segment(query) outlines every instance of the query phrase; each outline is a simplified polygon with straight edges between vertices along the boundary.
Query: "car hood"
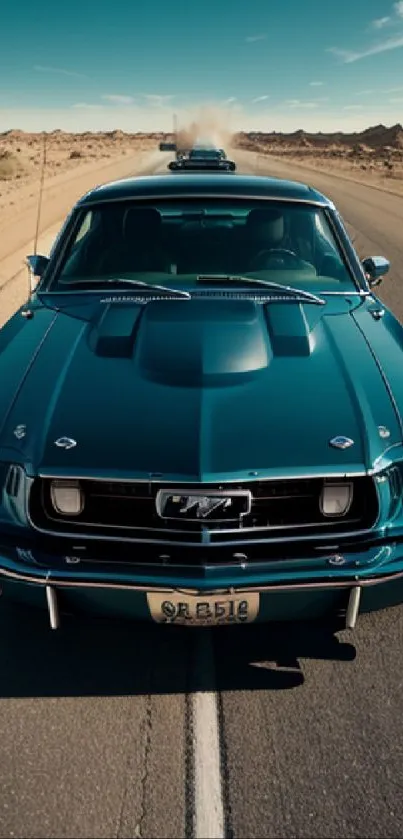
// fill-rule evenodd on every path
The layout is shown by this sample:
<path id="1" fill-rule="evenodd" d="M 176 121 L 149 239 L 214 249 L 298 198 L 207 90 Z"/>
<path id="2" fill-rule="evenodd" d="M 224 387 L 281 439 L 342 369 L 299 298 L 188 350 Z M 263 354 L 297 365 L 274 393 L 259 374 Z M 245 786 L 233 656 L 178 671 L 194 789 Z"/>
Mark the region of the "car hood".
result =
<path id="1" fill-rule="evenodd" d="M 4 382 L 3 401 L 9 399 L 0 434 L 1 451 L 18 452 L 33 474 L 86 476 L 159 477 L 163 480 L 214 481 L 257 477 L 351 473 L 370 469 L 386 448 L 402 442 L 400 422 L 382 372 L 354 318 L 351 304 L 340 298 L 322 306 L 282 302 L 263 306 L 251 299 L 227 299 L 158 300 L 144 305 L 136 303 L 98 303 L 87 317 L 79 309 L 56 313 L 44 308 L 36 312 L 0 351 L 0 380 Z M 340 434 L 354 441 L 350 448 L 336 449 L 329 442 Z M 75 442 L 69 449 L 55 445 L 64 436 Z"/>

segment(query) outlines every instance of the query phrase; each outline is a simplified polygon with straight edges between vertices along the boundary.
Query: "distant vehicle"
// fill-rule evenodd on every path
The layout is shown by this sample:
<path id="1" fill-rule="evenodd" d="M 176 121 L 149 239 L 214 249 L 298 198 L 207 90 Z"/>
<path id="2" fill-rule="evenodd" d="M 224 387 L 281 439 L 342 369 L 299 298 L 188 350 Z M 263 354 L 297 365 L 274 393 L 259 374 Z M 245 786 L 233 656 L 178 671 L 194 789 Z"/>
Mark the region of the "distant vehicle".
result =
<path id="1" fill-rule="evenodd" d="M 178 170 L 189 170 L 194 171 L 199 170 L 209 170 L 236 171 L 236 166 L 235 162 L 227 159 L 225 153 L 222 149 L 201 147 L 193 147 L 188 153 L 184 153 L 181 158 L 176 157 L 176 160 L 169 163 L 168 168 L 173 171 Z"/>
<path id="2" fill-rule="evenodd" d="M 159 150 L 165 152 L 175 152 L 177 149 L 176 143 L 172 142 L 160 142 L 159 146 Z"/>
<path id="3" fill-rule="evenodd" d="M 4 597 L 47 606 L 52 628 L 57 628 L 62 612 L 96 611 L 168 624 L 228 624 L 327 616 L 353 629 L 358 613 L 403 601 L 403 328 L 374 292 L 390 265 L 380 255 L 360 260 L 332 201 L 305 184 L 254 176 L 219 177 L 206 174 L 130 178 L 99 186 L 82 197 L 69 214 L 49 256 L 29 256 L 32 274 L 40 279 L 27 301 L 0 330 L 0 579 Z"/>

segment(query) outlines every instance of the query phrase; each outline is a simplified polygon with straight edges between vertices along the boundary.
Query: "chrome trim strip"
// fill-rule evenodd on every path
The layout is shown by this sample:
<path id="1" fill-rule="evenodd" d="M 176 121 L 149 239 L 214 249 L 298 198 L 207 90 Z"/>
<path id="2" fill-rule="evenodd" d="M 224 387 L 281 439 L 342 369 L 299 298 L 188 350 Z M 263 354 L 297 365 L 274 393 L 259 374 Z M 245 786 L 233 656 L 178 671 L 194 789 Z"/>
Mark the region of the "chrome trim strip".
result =
<path id="1" fill-rule="evenodd" d="M 336 208 L 327 206 L 325 210 L 325 215 L 330 228 L 336 243 L 340 249 L 351 278 L 354 283 L 357 290 L 367 290 L 356 277 L 354 266 L 344 242 L 343 236 L 341 236 L 334 219 L 335 214 L 347 241 L 356 256 L 357 261 L 359 261 L 350 237 L 345 229 L 340 216 Z"/>
<path id="2" fill-rule="evenodd" d="M 329 516 L 325 521 L 299 524 L 283 525 L 272 525 L 257 527 L 229 527 L 218 530 L 212 529 L 207 526 L 208 521 L 218 524 L 220 520 L 205 520 L 206 524 L 204 531 L 211 536 L 218 534 L 226 535 L 245 534 L 253 534 L 260 531 L 269 534 L 274 531 L 284 530 L 288 532 L 295 530 L 307 530 L 311 528 L 324 528 L 334 527 L 335 519 Z M 194 535 L 201 536 L 201 532 L 185 530 L 179 527 L 156 527 L 106 524 L 99 522 L 78 522 L 76 523 L 84 528 L 98 529 L 97 539 L 110 538 L 102 533 L 104 529 L 121 531 L 140 531 L 155 534 L 161 534 L 161 538 L 151 540 L 157 544 L 161 542 L 172 544 L 168 537 L 172 534 Z M 369 533 L 375 525 L 376 521 L 369 529 L 358 531 L 350 531 L 338 534 L 332 533 L 332 536 L 341 538 L 350 534 Z M 62 521 L 51 516 L 46 513 L 46 518 L 51 522 L 74 526 L 76 522 L 66 518 Z M 70 536 L 76 538 L 86 538 L 87 530 L 78 532 L 70 531 Z M 204 519 L 182 519 L 189 522 L 203 524 Z M 161 517 L 168 521 L 181 521 L 181 518 Z M 40 528 L 34 524 L 35 529 L 45 533 L 50 533 L 51 531 Z M 196 541 L 194 539 L 188 544 L 196 545 L 201 543 L 201 539 Z M 264 541 L 269 542 L 273 541 L 268 534 Z M 224 544 L 224 542 L 215 541 L 210 544 Z M 340 515 L 340 524 L 344 523 Z M 145 541 L 140 538 L 135 541 Z M 252 545 L 255 540 L 251 539 Z M 318 537 L 322 538 L 323 533 Z"/>
<path id="3" fill-rule="evenodd" d="M 72 540 L 102 541 L 115 543 L 124 541 L 128 543 L 154 545 L 160 547 L 189 547 L 194 548 L 203 547 L 203 540 L 194 541 L 167 539 L 167 533 L 176 533 L 172 531 L 157 531 L 165 535 L 165 539 L 131 537 L 125 536 L 122 540 L 122 534 L 115 536 L 102 533 L 93 534 L 88 532 L 77 532 L 47 529 L 42 528 L 34 524 L 28 512 L 27 516 L 29 523 L 34 530 L 47 536 Z M 242 546 L 251 547 L 261 544 L 271 545 L 276 544 L 305 542 L 312 541 L 319 541 L 326 537 L 326 531 L 319 534 L 309 534 L 305 537 L 295 537 L 288 535 L 277 539 L 268 537 L 253 539 L 242 538 L 243 534 L 248 532 L 245 527 L 235 531 L 229 532 L 239 534 L 237 539 L 211 541 L 207 542 L 209 549 L 219 549 L 225 547 L 237 547 Z M 331 539 L 352 539 L 363 536 L 368 536 L 373 532 L 373 528 L 369 529 L 334 533 L 330 533 Z M 186 535 L 186 531 L 178 530 L 177 532 Z M 147 528 L 151 532 L 157 532 L 153 529 Z M 257 532 L 251 528 L 250 532 Z"/>
<path id="4" fill-rule="evenodd" d="M 139 203 L 147 203 L 155 201 L 161 201 L 172 202 L 184 200 L 207 199 L 212 199 L 217 200 L 223 199 L 248 201 L 253 200 L 273 202 L 281 202 L 305 204 L 309 206 L 316 206 L 333 210 L 332 204 L 326 200 L 320 201 L 308 198 L 302 198 L 290 197 L 279 195 L 265 195 L 260 194 L 256 195 L 252 192 L 238 194 L 238 193 L 225 191 L 221 192 L 216 191 L 211 193 L 202 191 L 199 192 L 196 187 L 193 192 L 167 192 L 160 194 L 156 193 L 151 195 L 136 194 L 136 192 L 113 198 L 102 197 L 98 194 L 93 194 L 92 198 L 82 202 L 78 201 L 75 208 L 79 209 L 92 206 L 95 204 L 108 204 L 134 200 Z"/>
<path id="5" fill-rule="evenodd" d="M 158 476 L 154 473 L 148 477 L 143 478 L 139 477 L 123 478 L 117 477 L 115 472 L 113 477 L 104 477 L 93 475 L 68 474 L 64 475 L 39 471 L 37 477 L 52 480 L 52 479 L 79 480 L 90 480 L 102 482 L 131 483 L 145 483 L 149 484 L 160 483 L 175 486 L 186 486 L 192 484 L 199 484 L 201 490 L 217 485 L 232 483 L 236 484 L 248 482 L 281 481 L 279 480 L 290 481 L 295 480 L 341 478 L 360 477 L 367 477 L 372 475 L 372 471 L 364 470 L 347 472 L 345 470 L 326 473 L 294 473 L 290 475 L 278 475 L 266 477 L 259 477 L 259 473 L 255 472 L 249 476 L 242 478 L 234 477 L 214 480 L 204 481 L 196 479 L 165 479 L 162 474 Z"/>
<path id="6" fill-rule="evenodd" d="M 251 592 L 292 591 L 308 589 L 336 589 L 350 588 L 355 584 L 365 588 L 403 578 L 403 571 L 368 579 L 358 581 L 356 577 L 349 580 L 326 582 L 312 582 L 281 584 L 267 584 L 260 586 L 241 587 L 231 586 L 206 590 L 193 588 L 187 589 L 168 587 L 160 587 L 142 584 L 118 583 L 106 583 L 102 581 L 60 580 L 49 572 L 41 579 L 25 573 L 13 571 L 0 567 L 0 576 L 28 583 L 46 587 L 52 584 L 61 588 L 73 588 L 121 590 L 127 590 L 145 592 L 158 592 L 163 593 L 178 592 L 199 595 Z"/>
<path id="7" fill-rule="evenodd" d="M 350 292 L 348 291 L 322 291 L 317 293 L 323 296 L 341 296 L 346 297 L 357 296 L 361 298 L 366 298 L 372 296 L 371 291 L 360 291 L 354 290 Z"/>

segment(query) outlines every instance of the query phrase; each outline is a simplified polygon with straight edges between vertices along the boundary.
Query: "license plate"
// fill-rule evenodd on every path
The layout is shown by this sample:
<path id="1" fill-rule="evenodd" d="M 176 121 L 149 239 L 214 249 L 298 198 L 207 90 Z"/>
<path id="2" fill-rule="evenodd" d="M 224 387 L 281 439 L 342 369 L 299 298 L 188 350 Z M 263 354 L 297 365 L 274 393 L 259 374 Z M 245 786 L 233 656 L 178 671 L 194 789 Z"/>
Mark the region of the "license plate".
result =
<path id="1" fill-rule="evenodd" d="M 259 593 L 203 596 L 174 592 L 172 593 L 146 593 L 151 616 L 155 622 L 194 626 L 225 625 L 249 623 L 255 620 L 259 611 Z"/>

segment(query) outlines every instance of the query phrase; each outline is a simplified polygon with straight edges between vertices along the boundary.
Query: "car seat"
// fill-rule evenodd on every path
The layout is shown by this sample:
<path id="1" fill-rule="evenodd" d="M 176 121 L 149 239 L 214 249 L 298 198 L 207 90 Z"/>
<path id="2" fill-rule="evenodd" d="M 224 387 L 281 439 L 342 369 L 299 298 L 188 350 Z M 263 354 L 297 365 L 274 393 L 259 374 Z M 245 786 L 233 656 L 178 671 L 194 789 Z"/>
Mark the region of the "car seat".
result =
<path id="1" fill-rule="evenodd" d="M 122 225 L 122 237 L 102 256 L 101 265 L 102 273 L 153 272 L 169 272 L 171 263 L 169 255 L 162 243 L 161 229 L 162 225 L 161 214 L 153 207 L 129 207 L 124 214 Z"/>

